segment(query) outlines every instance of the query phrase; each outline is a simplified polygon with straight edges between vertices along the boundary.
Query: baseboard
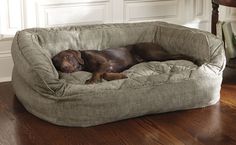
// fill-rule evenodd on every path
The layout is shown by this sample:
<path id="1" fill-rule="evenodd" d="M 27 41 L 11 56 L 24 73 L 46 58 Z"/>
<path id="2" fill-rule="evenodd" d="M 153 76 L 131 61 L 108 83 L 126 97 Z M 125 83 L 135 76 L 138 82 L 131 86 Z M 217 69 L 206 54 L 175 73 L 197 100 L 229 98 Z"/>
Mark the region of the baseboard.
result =
<path id="1" fill-rule="evenodd" d="M 0 78 L 0 82 L 10 82 L 12 80 L 11 76 L 9 77 L 4 77 Z"/>
<path id="2" fill-rule="evenodd" d="M 12 80 L 11 79 L 12 72 L 13 66 L 13 61 L 11 56 L 8 52 L 8 54 L 1 54 L 0 52 L 0 82 L 4 82 Z"/>
<path id="3" fill-rule="evenodd" d="M 4 82 L 11 81 L 11 78 L 13 66 L 13 62 L 11 54 L 11 49 L 12 39 L 5 39 L 0 41 L 0 82 Z"/>

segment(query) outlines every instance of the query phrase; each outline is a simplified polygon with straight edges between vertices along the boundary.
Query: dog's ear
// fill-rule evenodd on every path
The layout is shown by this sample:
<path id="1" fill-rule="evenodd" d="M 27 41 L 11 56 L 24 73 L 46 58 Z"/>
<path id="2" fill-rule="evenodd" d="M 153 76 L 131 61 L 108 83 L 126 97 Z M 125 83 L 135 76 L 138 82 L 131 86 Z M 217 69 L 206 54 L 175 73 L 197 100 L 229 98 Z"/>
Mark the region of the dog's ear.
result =
<path id="1" fill-rule="evenodd" d="M 84 64 L 84 60 L 82 59 L 80 51 L 76 51 L 77 55 L 77 57 L 76 57 L 78 61 L 80 64 Z"/>
<path id="2" fill-rule="evenodd" d="M 75 57 L 80 64 L 84 64 L 84 60 L 82 59 L 80 51 L 73 50 L 71 49 L 66 50 L 70 52 L 75 56 Z"/>

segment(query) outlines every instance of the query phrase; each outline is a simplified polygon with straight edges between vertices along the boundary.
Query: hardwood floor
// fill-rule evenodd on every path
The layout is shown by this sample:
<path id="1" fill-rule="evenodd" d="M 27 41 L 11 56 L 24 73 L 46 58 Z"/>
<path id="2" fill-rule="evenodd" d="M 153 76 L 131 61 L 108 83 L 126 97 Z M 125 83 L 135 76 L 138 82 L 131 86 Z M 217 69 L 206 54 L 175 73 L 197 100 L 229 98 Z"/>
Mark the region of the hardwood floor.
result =
<path id="1" fill-rule="evenodd" d="M 86 128 L 80 128 L 62 127 L 50 124 L 35 117 L 26 111 L 16 98 L 10 83 L 0 83 L 0 145 L 160 145 L 224 145 L 236 145 L 236 69 L 234 70 L 227 69 L 225 72 L 224 82 L 222 86 L 221 97 L 220 102 L 213 106 L 200 109 L 167 113 L 136 118 L 98 126 Z"/>

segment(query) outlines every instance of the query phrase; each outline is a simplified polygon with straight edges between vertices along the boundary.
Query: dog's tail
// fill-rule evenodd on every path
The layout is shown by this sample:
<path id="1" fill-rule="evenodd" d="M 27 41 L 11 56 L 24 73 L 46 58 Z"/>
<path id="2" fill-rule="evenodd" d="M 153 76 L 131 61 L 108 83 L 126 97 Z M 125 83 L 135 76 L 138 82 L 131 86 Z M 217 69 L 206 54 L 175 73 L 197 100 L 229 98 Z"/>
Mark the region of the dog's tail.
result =
<path id="1" fill-rule="evenodd" d="M 168 58 L 171 60 L 187 60 L 192 62 L 198 66 L 199 66 L 203 65 L 195 58 L 191 56 L 189 56 L 182 54 L 175 54 L 177 55 L 172 55 Z"/>

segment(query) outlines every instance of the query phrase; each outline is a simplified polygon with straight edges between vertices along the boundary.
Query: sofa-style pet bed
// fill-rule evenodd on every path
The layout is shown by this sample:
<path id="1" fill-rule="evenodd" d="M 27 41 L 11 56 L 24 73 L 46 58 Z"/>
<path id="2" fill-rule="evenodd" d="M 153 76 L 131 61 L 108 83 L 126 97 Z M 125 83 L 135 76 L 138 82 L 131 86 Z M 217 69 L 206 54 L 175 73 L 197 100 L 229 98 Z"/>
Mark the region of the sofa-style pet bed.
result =
<path id="1" fill-rule="evenodd" d="M 14 62 L 14 67 L 12 79 L 13 86 L 17 97 L 28 111 L 42 119 L 58 125 L 69 126 L 79 126 L 83 127 L 96 125 L 139 116 L 150 114 L 203 107 L 215 104 L 219 99 L 222 80 L 222 72 L 225 66 L 225 55 L 222 41 L 210 33 L 184 27 L 163 22 L 146 22 L 144 23 L 120 24 L 109 24 L 82 26 L 72 26 L 56 28 L 38 28 L 28 29 L 18 32 L 15 36 L 12 47 L 12 55 Z M 128 77 L 127 79 L 116 80 L 112 81 L 104 81 L 101 83 L 86 85 L 83 83 L 92 75 L 87 72 L 78 72 L 67 74 L 58 72 L 52 64 L 51 58 L 62 50 L 71 49 L 79 50 L 88 49 L 102 49 L 121 46 L 138 43 L 141 42 L 156 42 L 173 54 L 184 54 L 196 58 L 202 65 L 198 66 L 189 61 L 181 60 L 158 62 L 153 61 L 138 64 L 125 71 Z"/>

